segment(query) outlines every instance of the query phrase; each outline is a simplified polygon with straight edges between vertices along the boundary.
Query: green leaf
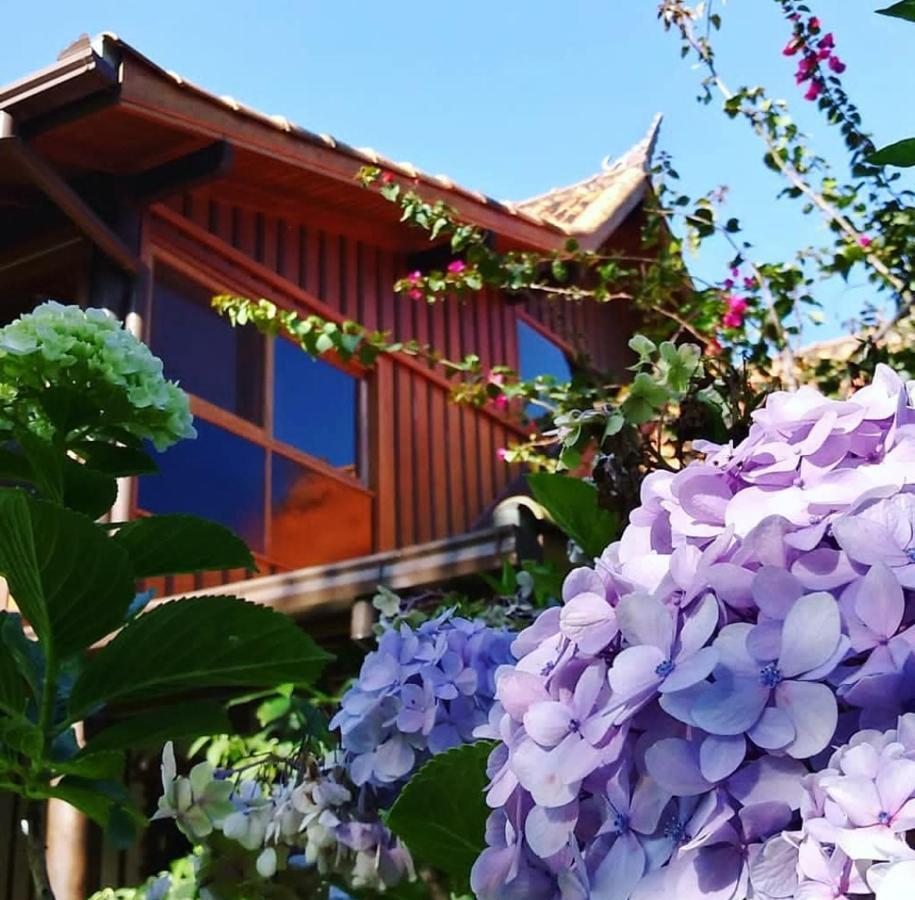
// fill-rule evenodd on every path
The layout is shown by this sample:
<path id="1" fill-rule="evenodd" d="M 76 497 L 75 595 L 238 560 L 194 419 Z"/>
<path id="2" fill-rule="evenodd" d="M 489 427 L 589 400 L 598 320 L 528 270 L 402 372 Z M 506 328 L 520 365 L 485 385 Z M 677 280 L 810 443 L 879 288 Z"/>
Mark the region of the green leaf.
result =
<path id="1" fill-rule="evenodd" d="M 899 18 L 915 22 L 915 0 L 900 0 L 900 2 L 895 3 L 886 8 L 877 10 L 878 14 Z"/>
<path id="2" fill-rule="evenodd" d="M 21 615 L 3 612 L 0 615 L 0 640 L 11 655 L 20 673 L 24 677 L 36 699 L 40 697 L 44 668 L 44 659 L 39 643 L 27 637 L 23 629 Z"/>
<path id="3" fill-rule="evenodd" d="M 149 747 L 158 749 L 169 739 L 193 738 L 205 735 L 228 733 L 232 730 L 230 721 L 222 705 L 213 701 L 196 701 L 192 704 L 182 703 L 159 707 L 116 722 L 89 739 L 83 751 L 86 754 L 112 750 L 124 750 Z"/>
<path id="4" fill-rule="evenodd" d="M 88 467 L 98 472 L 115 477 L 123 477 L 157 473 L 158 468 L 151 456 L 143 450 L 99 441 L 86 441 L 72 447 L 85 461 Z"/>
<path id="5" fill-rule="evenodd" d="M 633 350 L 639 357 L 639 362 L 648 362 L 657 349 L 655 343 L 645 336 L 641 334 L 637 334 L 632 337 L 628 343 L 629 348 Z"/>
<path id="6" fill-rule="evenodd" d="M 258 567 L 244 542 L 227 528 L 214 522 L 187 515 L 163 515 L 137 519 L 121 526 L 115 535 L 115 542 L 128 553 L 135 577 L 144 578 L 170 574 L 187 573 L 208 570 L 241 568 L 254 570 Z"/>
<path id="7" fill-rule="evenodd" d="M 61 659 L 88 646 L 118 628 L 135 594 L 126 552 L 109 539 L 89 518 L 54 505 L 29 498 L 21 490 L 0 490 L 0 571 L 7 579 L 11 593 L 46 650 Z"/>
<path id="8" fill-rule="evenodd" d="M 535 473 L 527 475 L 527 480 L 535 499 L 546 509 L 559 528 L 592 558 L 597 558 L 617 535 L 618 521 L 615 515 L 599 506 L 597 490 L 594 485 L 574 477 L 549 473 Z"/>
<path id="9" fill-rule="evenodd" d="M 27 698 L 26 684 L 20 672 L 12 650 L 6 641 L 2 628 L 0 628 L 0 711 L 16 714 L 21 714 L 24 710 Z M 0 614 L 0 623 L 5 618 L 5 614 Z"/>
<path id="10" fill-rule="evenodd" d="M 915 138 L 906 138 L 882 148 L 868 158 L 868 162 L 873 165 L 889 165 L 899 167 L 910 167 L 915 165 Z"/>
<path id="11" fill-rule="evenodd" d="M 70 699 L 70 715 L 75 721 L 101 703 L 175 694 L 196 687 L 235 686 L 271 686 L 281 683 L 310 684 L 331 657 L 287 617 L 268 608 L 233 597 L 207 596 L 171 601 L 131 621 L 115 638 L 91 658 L 74 686 Z"/>
<path id="12" fill-rule="evenodd" d="M 686 393 L 692 378 L 699 370 L 699 364 L 701 357 L 701 350 L 698 346 L 691 344 L 685 344 L 678 347 L 671 342 L 665 341 L 659 346 L 660 358 L 657 369 L 664 379 L 669 389 L 678 394 Z"/>
<path id="13" fill-rule="evenodd" d="M 113 476 L 97 471 L 71 459 L 67 459 L 63 471 L 63 504 L 69 508 L 81 513 L 92 519 L 97 519 L 111 509 L 117 497 L 117 482 Z"/>
<path id="14" fill-rule="evenodd" d="M 23 715 L 12 715 L 0 717 L 0 745 L 5 745 L 33 760 L 41 759 L 44 743 L 44 737 L 41 730 L 36 725 Z"/>
<path id="15" fill-rule="evenodd" d="M 461 746 L 435 756 L 418 771 L 402 790 L 387 817 L 386 825 L 404 841 L 417 859 L 465 882 L 476 859 L 485 847 L 484 832 L 488 809 L 483 796 L 488 779 L 485 770 L 487 759 L 495 743 L 486 741 Z"/>
<path id="16" fill-rule="evenodd" d="M 84 750 L 72 758 L 65 761 L 56 761 L 51 764 L 56 774 L 73 775 L 89 779 L 120 779 L 123 775 L 125 760 L 124 751 L 107 750 L 99 752 Z"/>
<path id="17" fill-rule="evenodd" d="M 621 409 L 629 423 L 637 425 L 649 421 L 654 415 L 669 399 L 667 390 L 659 384 L 645 371 L 636 375 L 628 395 L 622 404 Z"/>

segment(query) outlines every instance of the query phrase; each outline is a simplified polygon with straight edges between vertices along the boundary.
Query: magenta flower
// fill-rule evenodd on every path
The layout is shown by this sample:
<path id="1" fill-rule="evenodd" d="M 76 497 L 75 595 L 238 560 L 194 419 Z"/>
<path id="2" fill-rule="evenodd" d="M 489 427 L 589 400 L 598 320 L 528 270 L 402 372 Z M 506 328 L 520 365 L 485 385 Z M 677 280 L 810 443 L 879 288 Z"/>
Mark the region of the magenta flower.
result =
<path id="1" fill-rule="evenodd" d="M 837 74 L 842 74 L 847 68 L 846 64 L 837 56 L 831 55 L 828 60 L 828 65 L 831 71 Z"/>
<path id="2" fill-rule="evenodd" d="M 407 281 L 413 284 L 417 284 L 421 282 L 423 277 L 422 272 L 418 270 L 414 270 L 407 275 Z"/>
<path id="3" fill-rule="evenodd" d="M 811 82 L 804 96 L 806 100 L 811 101 L 816 100 L 822 91 L 823 85 L 821 81 L 817 79 L 811 80 Z"/>
<path id="4" fill-rule="evenodd" d="M 447 271 L 452 274 L 459 274 L 465 271 L 467 267 L 464 261 L 460 260 L 454 260 L 448 264 Z"/>
<path id="5" fill-rule="evenodd" d="M 859 236 L 857 241 L 860 246 L 865 249 L 869 248 L 872 244 L 872 240 L 869 236 L 865 235 Z"/>

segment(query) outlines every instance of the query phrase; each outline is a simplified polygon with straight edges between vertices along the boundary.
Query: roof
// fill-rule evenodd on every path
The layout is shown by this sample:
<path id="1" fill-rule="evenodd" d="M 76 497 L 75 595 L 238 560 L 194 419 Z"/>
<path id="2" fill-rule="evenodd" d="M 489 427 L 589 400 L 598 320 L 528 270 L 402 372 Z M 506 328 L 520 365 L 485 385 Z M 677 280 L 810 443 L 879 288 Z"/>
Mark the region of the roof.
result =
<path id="1" fill-rule="evenodd" d="M 649 175 L 651 161 L 661 122 L 661 116 L 657 114 L 644 138 L 615 162 L 606 157 L 603 162 L 601 171 L 569 186 L 551 189 L 545 193 L 514 204 L 519 211 L 536 216 L 569 232 L 578 234 L 590 232 L 601 225 L 617 211 L 630 195 L 635 184 L 643 183 Z"/>
<path id="2" fill-rule="evenodd" d="M 358 165 L 373 164 L 429 187 L 444 198 L 458 201 L 458 210 L 470 220 L 491 228 L 497 220 L 515 221 L 557 238 L 574 235 L 585 246 L 604 240 L 643 197 L 648 187 L 650 160 L 660 121 L 656 117 L 647 136 L 611 165 L 606 159 L 601 171 L 579 183 L 521 201 L 501 201 L 456 183 L 446 176 L 423 172 L 409 162 L 392 160 L 370 147 L 355 147 L 327 134 L 314 132 L 297 125 L 284 116 L 262 113 L 229 96 L 219 96 L 156 64 L 112 32 L 104 32 L 91 40 L 85 35 L 63 50 L 56 64 L 0 89 L 0 111 L 16 112 L 18 106 L 31 114 L 46 86 L 63 95 L 62 84 L 67 84 L 66 102 L 72 102 L 74 80 L 94 68 L 95 82 L 102 73 L 119 80 L 120 102 L 131 103 L 130 78 L 137 78 L 138 68 L 179 89 L 181 94 L 194 101 L 203 101 L 212 110 L 223 116 L 228 112 L 237 123 L 253 123 L 312 146 L 331 151 L 336 157 L 347 157 Z M 473 206 L 486 208 L 485 216 L 473 216 Z M 471 201 L 469 209 L 459 201 Z"/>

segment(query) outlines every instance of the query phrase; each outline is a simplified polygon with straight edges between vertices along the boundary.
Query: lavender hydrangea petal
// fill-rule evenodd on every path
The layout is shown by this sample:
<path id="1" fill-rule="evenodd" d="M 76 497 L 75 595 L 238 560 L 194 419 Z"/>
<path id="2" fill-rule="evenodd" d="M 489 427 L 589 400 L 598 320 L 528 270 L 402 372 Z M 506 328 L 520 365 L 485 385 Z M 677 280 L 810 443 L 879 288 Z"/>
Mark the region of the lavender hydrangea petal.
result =
<path id="1" fill-rule="evenodd" d="M 778 658 L 779 669 L 785 678 L 790 678 L 815 668 L 831 657 L 839 640 L 841 632 L 841 621 L 838 605 L 833 597 L 825 593 L 817 593 L 804 596 L 797 600 L 786 617 L 783 630 L 781 651 Z"/>
<path id="2" fill-rule="evenodd" d="M 776 704 L 790 717 L 795 729 L 796 737 L 784 750 L 795 759 L 804 759 L 819 753 L 829 744 L 835 733 L 838 720 L 838 711 L 834 693 L 828 686 L 817 683 L 797 681 L 785 681 L 777 687 L 775 692 Z"/>

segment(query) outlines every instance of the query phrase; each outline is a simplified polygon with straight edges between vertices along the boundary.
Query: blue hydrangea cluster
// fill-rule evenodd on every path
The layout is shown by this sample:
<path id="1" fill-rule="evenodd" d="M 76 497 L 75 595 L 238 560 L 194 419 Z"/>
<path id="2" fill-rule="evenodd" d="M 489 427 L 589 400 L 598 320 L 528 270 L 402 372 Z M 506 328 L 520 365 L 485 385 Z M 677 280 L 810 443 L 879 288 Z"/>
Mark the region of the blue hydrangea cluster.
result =
<path id="1" fill-rule="evenodd" d="M 432 755 L 474 739 L 474 730 L 486 724 L 495 694 L 495 672 L 501 666 L 513 664 L 511 645 L 514 634 L 446 613 L 414 629 L 404 624 L 381 635 L 377 650 L 367 655 L 356 682 L 343 698 L 340 710 L 330 724 L 339 730 L 350 776 L 356 785 L 390 789 L 402 785 L 416 768 Z"/>

